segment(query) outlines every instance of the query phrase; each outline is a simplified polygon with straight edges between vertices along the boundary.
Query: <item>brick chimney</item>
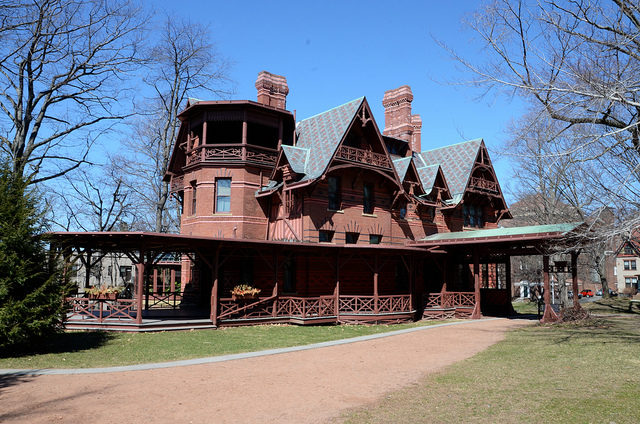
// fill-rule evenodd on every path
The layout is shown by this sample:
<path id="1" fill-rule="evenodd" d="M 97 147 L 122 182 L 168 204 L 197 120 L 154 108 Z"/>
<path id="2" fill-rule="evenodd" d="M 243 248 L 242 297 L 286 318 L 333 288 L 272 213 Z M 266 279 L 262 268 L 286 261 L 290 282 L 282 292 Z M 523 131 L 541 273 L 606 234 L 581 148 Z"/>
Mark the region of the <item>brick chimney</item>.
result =
<path id="1" fill-rule="evenodd" d="M 413 95 L 411 89 L 407 84 L 395 89 L 385 91 L 382 103 L 385 109 L 385 128 L 382 134 L 408 141 L 410 150 L 417 152 L 421 152 L 421 133 L 422 121 L 419 115 L 411 115 L 411 104 L 413 100 Z"/>
<path id="2" fill-rule="evenodd" d="M 286 77 L 278 75 L 265 71 L 261 71 L 258 75 L 255 85 L 257 92 L 257 101 L 262 104 L 271 106 L 282 109 L 286 109 L 286 97 L 289 92 Z"/>

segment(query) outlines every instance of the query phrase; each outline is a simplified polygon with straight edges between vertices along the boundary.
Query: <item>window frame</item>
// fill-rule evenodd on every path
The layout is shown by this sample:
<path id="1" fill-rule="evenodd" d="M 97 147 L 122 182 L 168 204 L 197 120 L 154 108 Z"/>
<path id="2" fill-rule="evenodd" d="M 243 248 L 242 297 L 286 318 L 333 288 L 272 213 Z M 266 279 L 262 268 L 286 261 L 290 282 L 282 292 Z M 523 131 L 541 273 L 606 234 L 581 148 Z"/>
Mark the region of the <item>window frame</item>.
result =
<path id="1" fill-rule="evenodd" d="M 220 177 L 215 179 L 214 207 L 214 214 L 226 214 L 231 213 L 231 195 L 232 177 Z M 220 195 L 220 187 L 219 183 L 222 181 L 228 181 L 229 185 L 228 186 L 228 195 Z M 219 210 L 220 204 L 220 199 L 222 198 L 228 199 L 227 207 L 228 205 L 228 210 Z"/>
<path id="2" fill-rule="evenodd" d="M 197 206 L 197 181 L 195 180 L 190 182 L 191 190 L 191 205 L 190 216 L 196 216 Z"/>
<path id="3" fill-rule="evenodd" d="M 333 211 L 337 211 L 341 210 L 341 182 L 340 177 L 334 176 L 328 176 L 327 179 L 327 186 L 328 188 L 327 193 L 328 205 L 328 209 Z M 334 182 L 332 186 L 332 181 Z"/>
<path id="4" fill-rule="evenodd" d="M 363 184 L 363 214 L 368 215 L 373 215 L 375 210 L 375 201 L 374 184 L 368 182 Z"/>

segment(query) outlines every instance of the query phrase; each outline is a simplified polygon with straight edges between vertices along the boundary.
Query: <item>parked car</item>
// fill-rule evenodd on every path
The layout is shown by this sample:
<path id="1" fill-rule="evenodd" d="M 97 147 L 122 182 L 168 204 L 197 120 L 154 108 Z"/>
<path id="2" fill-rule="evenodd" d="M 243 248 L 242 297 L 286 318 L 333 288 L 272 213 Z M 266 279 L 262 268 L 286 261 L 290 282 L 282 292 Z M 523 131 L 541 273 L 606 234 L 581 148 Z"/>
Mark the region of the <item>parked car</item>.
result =
<path id="1" fill-rule="evenodd" d="M 609 294 L 611 297 L 615 297 L 618 296 L 618 293 L 615 291 L 611 289 L 609 289 Z"/>
<path id="2" fill-rule="evenodd" d="M 602 290 L 597 290 L 596 292 L 596 296 L 602 296 L 603 294 Z"/>
<path id="3" fill-rule="evenodd" d="M 583 290 L 579 293 L 583 296 L 581 297 L 592 297 L 594 296 L 594 292 L 593 291 L 589 289 L 584 289 L 586 290 Z"/>

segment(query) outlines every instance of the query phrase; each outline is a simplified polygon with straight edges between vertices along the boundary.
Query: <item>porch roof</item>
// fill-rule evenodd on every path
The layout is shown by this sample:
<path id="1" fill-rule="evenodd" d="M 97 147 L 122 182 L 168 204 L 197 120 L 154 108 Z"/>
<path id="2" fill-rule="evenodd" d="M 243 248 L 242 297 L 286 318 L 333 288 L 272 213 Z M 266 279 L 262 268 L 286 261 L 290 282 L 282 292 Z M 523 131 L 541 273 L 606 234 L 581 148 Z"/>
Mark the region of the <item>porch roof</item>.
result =
<path id="1" fill-rule="evenodd" d="M 172 252 L 192 252 L 196 249 L 202 249 L 220 246 L 257 248 L 270 246 L 291 247 L 306 249 L 318 249 L 322 250 L 337 249 L 375 251 L 381 253 L 388 251 L 396 253 L 400 251 L 411 252 L 425 252 L 422 248 L 416 246 L 392 245 L 340 245 L 328 243 L 291 242 L 285 241 L 237 239 L 196 236 L 178 234 L 145 232 L 51 232 L 46 234 L 51 242 L 70 245 L 75 247 L 92 248 L 108 251 L 134 251 L 142 248 L 146 250 Z"/>
<path id="2" fill-rule="evenodd" d="M 515 241 L 528 241 L 545 240 L 563 237 L 574 231 L 584 223 L 579 222 L 541 225 L 490 229 L 435 234 L 410 244 L 416 246 L 425 246 L 461 244 L 485 243 Z"/>

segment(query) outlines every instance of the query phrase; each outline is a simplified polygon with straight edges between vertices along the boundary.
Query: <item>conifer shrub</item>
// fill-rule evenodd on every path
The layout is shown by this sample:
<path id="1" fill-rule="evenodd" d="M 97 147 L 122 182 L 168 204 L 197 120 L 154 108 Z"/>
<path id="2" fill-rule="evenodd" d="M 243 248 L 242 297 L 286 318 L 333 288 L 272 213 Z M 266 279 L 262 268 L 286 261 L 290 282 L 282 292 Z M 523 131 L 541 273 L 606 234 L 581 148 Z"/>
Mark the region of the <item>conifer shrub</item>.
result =
<path id="1" fill-rule="evenodd" d="M 25 181 L 11 173 L 10 168 L 5 164 L 0 164 L 0 355 L 26 350 L 36 350 L 43 340 L 60 330 L 65 316 L 64 297 L 67 291 L 67 285 L 59 278 L 60 274 L 50 266 L 43 236 L 42 216 L 38 211 L 37 202 L 32 191 L 28 189 Z"/>

